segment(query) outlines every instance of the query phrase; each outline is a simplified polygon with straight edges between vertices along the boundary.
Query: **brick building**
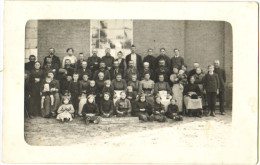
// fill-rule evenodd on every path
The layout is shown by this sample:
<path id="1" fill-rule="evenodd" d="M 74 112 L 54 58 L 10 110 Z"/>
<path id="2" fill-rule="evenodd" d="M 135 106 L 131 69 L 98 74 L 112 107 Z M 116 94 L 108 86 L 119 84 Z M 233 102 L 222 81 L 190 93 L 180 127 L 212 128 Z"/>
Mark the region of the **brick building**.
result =
<path id="1" fill-rule="evenodd" d="M 166 48 L 167 54 L 169 57 L 173 56 L 173 49 L 178 48 L 186 63 L 189 69 L 191 69 L 193 62 L 199 62 L 202 68 L 206 69 L 208 64 L 212 64 L 214 59 L 220 59 L 221 67 L 226 70 L 227 81 L 226 84 L 226 106 L 232 106 L 232 79 L 233 67 L 232 28 L 229 23 L 221 21 L 181 21 L 159 20 L 129 20 L 131 24 L 130 32 L 131 36 L 131 42 L 137 47 L 137 53 L 143 57 L 146 56 L 148 48 L 154 48 L 154 56 L 158 56 L 160 47 Z M 92 20 L 40 20 L 36 21 L 32 20 L 27 22 L 26 29 L 25 62 L 27 61 L 30 54 L 36 55 L 39 61 L 42 62 L 44 57 L 48 55 L 49 48 L 52 47 L 56 49 L 56 55 L 62 59 L 66 54 L 66 49 L 70 47 L 74 48 L 76 57 L 79 52 L 83 52 L 87 59 L 91 53 L 91 47 L 94 42 L 92 38 L 93 25 Z M 116 30 L 120 33 L 120 28 Z"/>

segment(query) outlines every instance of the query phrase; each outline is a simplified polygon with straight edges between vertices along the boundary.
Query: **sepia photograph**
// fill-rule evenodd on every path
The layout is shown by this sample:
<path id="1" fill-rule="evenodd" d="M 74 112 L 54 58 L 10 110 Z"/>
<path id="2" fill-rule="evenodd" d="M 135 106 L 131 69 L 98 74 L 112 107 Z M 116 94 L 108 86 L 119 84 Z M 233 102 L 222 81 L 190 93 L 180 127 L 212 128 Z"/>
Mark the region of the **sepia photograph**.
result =
<path id="1" fill-rule="evenodd" d="M 25 92 L 24 103 L 25 107 L 24 134 L 26 142 L 31 145 L 41 145 L 48 146 L 59 145 L 90 144 L 102 143 L 110 145 L 119 145 L 127 141 L 131 141 L 133 137 L 138 138 L 137 144 L 146 139 L 144 143 L 151 145 L 167 142 L 171 145 L 187 145 L 191 147 L 207 145 L 214 146 L 225 146 L 231 130 L 232 120 L 232 62 L 233 58 L 232 47 L 232 27 L 228 22 L 220 21 L 132 20 L 115 20 L 29 20 L 26 25 L 25 42 Z M 201 139 L 210 136 L 215 143 L 210 144 L 206 143 Z M 160 138 L 164 136 L 174 139 L 170 141 Z M 123 136 L 123 139 L 116 139 Z"/>
<path id="2" fill-rule="evenodd" d="M 3 88 L 2 133 L 2 163 L 10 164 L 39 164 L 168 164 L 258 164 L 259 155 L 259 81 L 259 33 L 258 2 L 165 2 L 155 1 L 151 2 L 75 1 L 8 1 L 4 2 L 3 37 Z"/>

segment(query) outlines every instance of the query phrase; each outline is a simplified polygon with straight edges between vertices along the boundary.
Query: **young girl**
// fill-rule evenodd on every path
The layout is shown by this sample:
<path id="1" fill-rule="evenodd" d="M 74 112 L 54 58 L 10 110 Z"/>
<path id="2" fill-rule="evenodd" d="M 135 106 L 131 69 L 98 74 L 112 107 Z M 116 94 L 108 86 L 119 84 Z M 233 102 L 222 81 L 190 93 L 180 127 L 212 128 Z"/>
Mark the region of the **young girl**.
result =
<path id="1" fill-rule="evenodd" d="M 51 77 L 47 76 L 45 79 L 45 82 L 43 84 L 42 88 L 43 88 L 42 92 L 41 103 L 41 107 L 43 110 L 44 106 L 44 101 L 46 97 L 46 96 L 50 96 L 51 101 L 51 105 L 55 104 L 54 103 L 54 99 L 53 92 L 51 92 L 51 88 L 54 88 L 54 86 L 51 82 Z"/>
<path id="2" fill-rule="evenodd" d="M 71 100 L 74 108 L 75 110 L 75 118 L 78 114 L 78 106 L 79 90 L 79 84 L 78 80 L 79 76 L 77 73 L 74 73 L 73 76 L 73 80 L 70 85 Z"/>
<path id="3" fill-rule="evenodd" d="M 95 81 L 94 80 L 90 80 L 90 83 L 86 90 L 86 94 L 89 95 L 94 95 L 92 96 L 96 97 L 97 91 L 96 84 L 95 86 Z"/>
<path id="4" fill-rule="evenodd" d="M 113 99 L 114 91 L 114 89 L 112 85 L 111 86 L 111 81 L 110 80 L 106 80 L 105 83 L 105 85 L 102 91 L 103 97 L 105 93 L 108 93 L 110 97 L 111 101 Z"/>
<path id="5" fill-rule="evenodd" d="M 178 115 L 179 112 L 178 107 L 176 104 L 176 100 L 172 98 L 171 101 L 171 102 L 168 106 L 168 111 L 167 109 L 166 115 L 167 117 L 176 121 L 182 121 L 183 119 L 181 115 Z"/>
<path id="6" fill-rule="evenodd" d="M 143 93 L 140 97 L 139 101 L 136 104 L 135 110 L 135 114 L 140 118 L 138 119 L 143 121 L 146 122 L 149 120 L 150 120 L 150 116 L 152 113 L 152 109 L 151 105 L 146 102 L 145 96 Z"/>
<path id="7" fill-rule="evenodd" d="M 157 96 L 155 100 L 155 102 L 153 112 L 152 120 L 158 121 L 161 122 L 165 122 L 166 120 L 165 112 L 165 108 L 163 104 L 161 102 L 161 97 L 159 96 Z"/>
<path id="8" fill-rule="evenodd" d="M 72 104 L 69 103 L 69 98 L 67 97 L 65 98 L 64 99 L 63 104 L 60 106 L 57 112 L 58 114 L 56 119 L 63 121 L 71 121 L 73 120 L 72 117 L 73 112 L 74 114 L 74 109 Z"/>
<path id="9" fill-rule="evenodd" d="M 100 110 L 101 116 L 107 118 L 112 116 L 114 112 L 114 104 L 112 100 L 110 98 L 110 94 L 108 93 L 104 93 L 104 98 L 100 105 Z"/>
<path id="10" fill-rule="evenodd" d="M 131 115 L 131 105 L 130 101 L 126 98 L 126 94 L 123 90 L 120 94 L 120 99 L 116 101 L 115 105 L 116 109 L 116 113 L 117 117 L 130 117 Z"/>
<path id="11" fill-rule="evenodd" d="M 87 98 L 86 92 L 88 87 L 90 83 L 88 79 L 88 75 L 87 74 L 83 74 L 82 78 L 84 79 L 80 81 L 79 82 L 79 86 L 80 90 L 79 88 L 80 94 L 79 99 L 78 114 L 80 116 L 82 116 L 81 111 L 82 113 L 82 109 L 84 105 L 87 101 L 87 100 L 86 96 Z"/>
<path id="12" fill-rule="evenodd" d="M 88 98 L 87 102 L 83 107 L 82 113 L 86 124 L 90 124 L 88 123 L 92 122 L 96 124 L 98 124 L 100 122 L 99 111 L 97 104 L 94 101 L 94 97 L 93 95 L 89 95 Z"/>
<path id="13" fill-rule="evenodd" d="M 132 109 L 131 110 L 133 116 L 135 116 L 133 109 L 134 110 L 135 109 L 135 105 L 136 93 L 134 93 L 133 88 L 132 86 L 128 86 L 127 89 L 126 94 L 126 98 L 130 101 Z"/>

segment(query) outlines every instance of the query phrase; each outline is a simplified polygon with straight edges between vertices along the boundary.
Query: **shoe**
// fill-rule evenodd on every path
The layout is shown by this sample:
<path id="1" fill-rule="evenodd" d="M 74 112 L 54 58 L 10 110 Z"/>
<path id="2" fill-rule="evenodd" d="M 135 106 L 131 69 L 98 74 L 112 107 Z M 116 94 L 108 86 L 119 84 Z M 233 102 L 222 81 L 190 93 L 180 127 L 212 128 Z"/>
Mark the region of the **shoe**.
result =
<path id="1" fill-rule="evenodd" d="M 212 114 L 213 118 L 214 117 L 216 116 L 214 111 Z"/>
<path id="2" fill-rule="evenodd" d="M 225 115 L 225 112 L 221 112 L 221 115 Z"/>

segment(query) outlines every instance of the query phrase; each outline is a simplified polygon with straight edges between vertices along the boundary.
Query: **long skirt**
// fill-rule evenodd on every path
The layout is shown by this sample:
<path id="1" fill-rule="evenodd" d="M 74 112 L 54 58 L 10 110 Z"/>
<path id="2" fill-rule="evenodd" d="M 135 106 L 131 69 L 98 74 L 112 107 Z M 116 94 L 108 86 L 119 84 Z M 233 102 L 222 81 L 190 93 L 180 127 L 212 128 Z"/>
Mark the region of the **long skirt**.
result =
<path id="1" fill-rule="evenodd" d="M 41 83 L 39 82 L 37 83 L 33 83 L 31 86 L 31 98 L 30 98 L 28 111 L 30 115 L 40 116 L 41 114 L 41 100 L 40 91 Z"/>
<path id="2" fill-rule="evenodd" d="M 42 117 L 50 117 L 51 115 L 51 109 L 52 111 L 51 103 L 51 99 L 49 95 L 46 95 L 44 100 L 44 104 L 42 110 L 41 108 L 41 113 Z"/>
<path id="3" fill-rule="evenodd" d="M 183 112 L 183 87 L 180 86 L 180 84 L 174 84 L 172 88 L 173 98 L 177 100 L 177 101 L 176 103 L 179 109 L 179 112 Z"/>
<path id="4" fill-rule="evenodd" d="M 168 99 L 167 96 L 167 91 L 163 90 L 164 91 L 159 91 L 159 94 L 162 99 L 161 102 L 164 106 L 166 111 L 168 108 L 169 103 L 170 105 L 170 101 L 172 97 L 171 95 Z"/>
<path id="5" fill-rule="evenodd" d="M 52 107 L 52 113 L 55 113 L 56 114 L 58 109 L 60 105 L 60 96 L 58 92 L 54 94 L 54 105 Z"/>
<path id="6" fill-rule="evenodd" d="M 86 96 L 84 95 L 82 96 L 81 97 L 79 101 L 78 112 L 79 115 L 82 114 L 82 110 L 84 105 L 86 104 L 87 100 Z"/>
<path id="7" fill-rule="evenodd" d="M 206 104 L 206 94 L 203 94 L 203 85 L 202 84 L 198 84 L 199 87 L 202 94 L 202 106 L 205 106 Z"/>
<path id="8" fill-rule="evenodd" d="M 200 98 L 196 99 L 192 99 L 188 96 L 185 96 L 184 99 L 184 103 L 187 110 L 189 110 L 202 109 L 202 99 Z"/>

